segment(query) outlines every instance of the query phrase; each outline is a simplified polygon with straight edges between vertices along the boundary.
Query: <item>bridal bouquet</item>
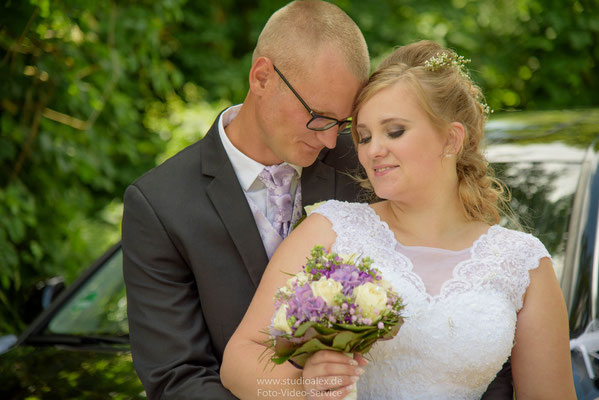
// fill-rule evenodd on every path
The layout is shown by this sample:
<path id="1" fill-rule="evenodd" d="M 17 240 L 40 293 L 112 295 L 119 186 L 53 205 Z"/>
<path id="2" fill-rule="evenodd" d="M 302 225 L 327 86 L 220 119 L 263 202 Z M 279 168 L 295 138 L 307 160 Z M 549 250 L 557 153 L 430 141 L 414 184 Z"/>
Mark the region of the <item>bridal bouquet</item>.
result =
<path id="1" fill-rule="evenodd" d="M 401 314 L 403 307 L 401 299 L 376 268 L 371 267 L 372 259 L 364 258 L 356 262 L 353 257 L 344 259 L 334 253 L 329 254 L 319 245 L 311 250 L 311 256 L 300 272 L 290 278 L 275 294 L 275 312 L 269 332 L 271 337 L 267 343 L 268 347 L 273 353 L 270 360 L 278 365 L 290 360 L 297 366 L 303 367 L 308 357 L 316 351 L 325 349 L 349 353 L 367 353 L 377 340 L 391 339 L 396 335 L 403 322 Z"/>

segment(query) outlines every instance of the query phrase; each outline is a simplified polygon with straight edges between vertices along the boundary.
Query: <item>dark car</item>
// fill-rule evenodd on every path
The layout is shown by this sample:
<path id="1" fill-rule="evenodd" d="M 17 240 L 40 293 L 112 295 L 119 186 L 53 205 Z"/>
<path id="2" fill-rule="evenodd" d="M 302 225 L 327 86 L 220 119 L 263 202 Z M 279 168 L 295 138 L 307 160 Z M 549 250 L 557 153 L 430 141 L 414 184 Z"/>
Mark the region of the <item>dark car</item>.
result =
<path id="1" fill-rule="evenodd" d="M 146 398 L 144 390 L 133 368 L 129 344 L 125 289 L 122 272 L 122 251 L 118 244 L 110 249 L 89 268 L 42 313 L 18 339 L 14 346 L 4 354 L 0 355 L 0 399 L 129 399 Z"/>
<path id="2" fill-rule="evenodd" d="M 586 330 L 588 335 L 592 334 L 598 306 L 599 278 L 599 238 L 597 231 L 599 200 L 599 110 L 526 113 L 522 112 L 504 113 L 493 118 L 487 125 L 488 157 L 497 173 L 511 187 L 512 205 L 523 226 L 541 239 L 552 255 L 554 264 L 569 309 L 571 337 L 577 340 Z M 144 398 L 145 394 L 133 368 L 129 349 L 125 291 L 122 276 L 122 258 L 120 246 L 116 245 L 111 249 L 66 290 L 38 317 L 5 354 L 0 355 L 0 399 L 45 399 L 127 399 Z M 579 399 L 599 397 L 599 390 L 595 388 L 594 376 L 599 375 L 599 362 L 593 355 L 599 348 L 599 344 L 591 353 L 586 364 L 579 347 L 572 353 L 575 382 Z"/>

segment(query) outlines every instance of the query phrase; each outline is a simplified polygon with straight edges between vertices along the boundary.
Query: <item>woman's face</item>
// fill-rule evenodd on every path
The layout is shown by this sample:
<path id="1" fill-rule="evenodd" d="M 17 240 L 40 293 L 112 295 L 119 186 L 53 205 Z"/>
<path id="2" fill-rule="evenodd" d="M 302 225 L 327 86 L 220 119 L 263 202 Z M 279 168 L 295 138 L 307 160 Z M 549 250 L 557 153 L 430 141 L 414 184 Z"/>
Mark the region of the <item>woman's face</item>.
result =
<path id="1" fill-rule="evenodd" d="M 381 90 L 363 104 L 357 115 L 358 153 L 360 162 L 365 169 L 378 197 L 385 199 L 403 201 L 421 201 L 428 196 L 435 196 L 435 193 L 446 188 L 449 180 L 451 168 L 455 171 L 455 157 L 449 158 L 445 157 L 447 146 L 447 135 L 439 132 L 422 109 L 412 91 L 405 83 L 400 82 L 392 86 Z"/>

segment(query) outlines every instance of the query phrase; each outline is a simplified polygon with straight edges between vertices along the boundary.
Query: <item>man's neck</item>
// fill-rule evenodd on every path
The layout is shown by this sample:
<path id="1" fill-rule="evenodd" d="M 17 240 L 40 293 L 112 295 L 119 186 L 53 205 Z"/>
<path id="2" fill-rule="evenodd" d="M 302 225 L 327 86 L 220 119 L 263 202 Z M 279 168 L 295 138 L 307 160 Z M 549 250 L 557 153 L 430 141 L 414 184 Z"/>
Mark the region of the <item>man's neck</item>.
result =
<path id="1" fill-rule="evenodd" d="M 228 125 L 224 127 L 226 134 L 230 141 L 237 149 L 248 157 L 264 165 L 272 165 L 279 164 L 284 161 L 277 158 L 267 145 L 264 143 L 264 139 L 260 132 L 253 108 L 255 105 L 252 101 L 250 96 L 248 96 L 241 107 L 236 117 Z"/>

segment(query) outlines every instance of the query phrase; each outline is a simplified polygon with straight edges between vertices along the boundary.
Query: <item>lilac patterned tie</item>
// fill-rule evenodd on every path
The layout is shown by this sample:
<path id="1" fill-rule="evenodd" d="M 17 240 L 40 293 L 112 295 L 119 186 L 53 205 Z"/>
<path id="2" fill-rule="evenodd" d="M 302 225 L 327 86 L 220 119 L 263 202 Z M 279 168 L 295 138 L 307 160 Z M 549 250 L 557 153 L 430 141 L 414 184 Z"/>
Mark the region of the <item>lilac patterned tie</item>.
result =
<path id="1" fill-rule="evenodd" d="M 296 172 L 294 168 L 287 164 L 268 166 L 263 169 L 259 175 L 259 179 L 263 182 L 267 189 L 267 200 L 268 206 L 273 212 L 273 219 L 271 222 L 273 227 L 279 234 L 282 238 L 286 237 L 289 231 L 293 207 L 290 192 L 290 184 Z"/>

